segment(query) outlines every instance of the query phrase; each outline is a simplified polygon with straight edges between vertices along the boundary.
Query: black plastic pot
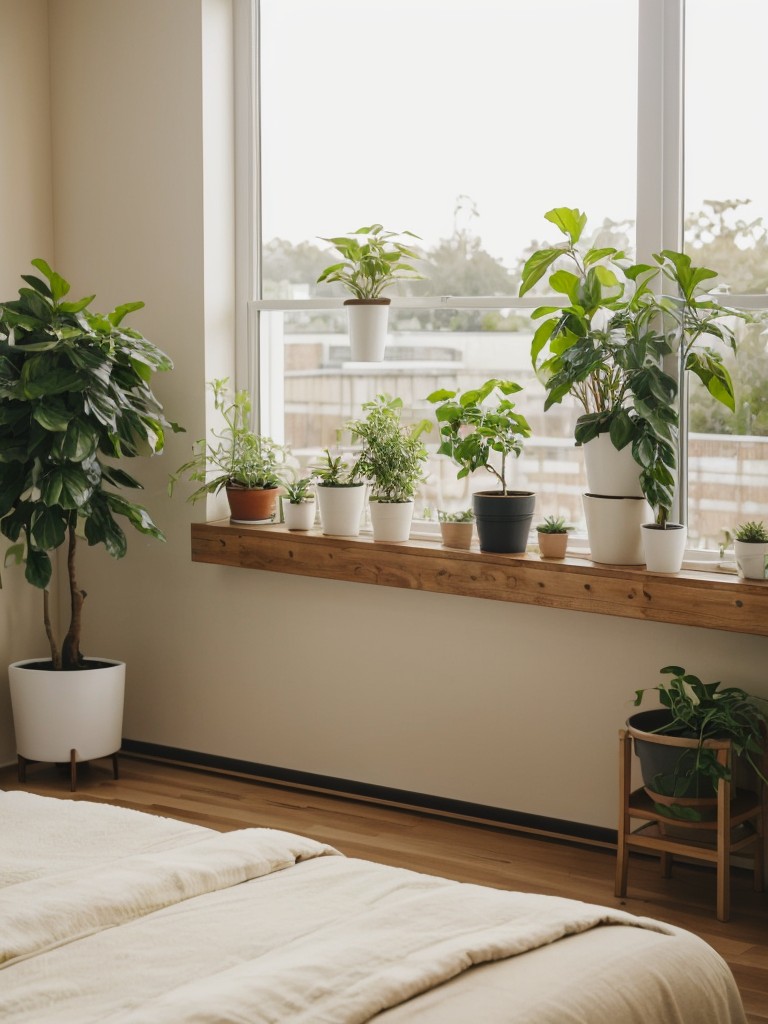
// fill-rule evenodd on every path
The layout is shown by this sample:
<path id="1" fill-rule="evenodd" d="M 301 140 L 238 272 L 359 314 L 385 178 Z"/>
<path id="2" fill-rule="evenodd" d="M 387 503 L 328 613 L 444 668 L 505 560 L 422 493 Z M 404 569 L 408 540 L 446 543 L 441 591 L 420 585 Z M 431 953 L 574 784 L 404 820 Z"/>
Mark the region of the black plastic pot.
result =
<path id="1" fill-rule="evenodd" d="M 717 795 L 709 779 L 692 776 L 687 787 L 681 791 L 680 778 L 693 769 L 696 759 L 696 748 L 690 747 L 672 746 L 653 741 L 652 735 L 661 727 L 669 723 L 670 715 L 666 708 L 636 713 L 627 720 L 635 745 L 635 751 L 639 759 L 644 786 L 650 794 L 670 795 L 676 783 L 678 797 L 705 798 L 710 801 Z M 677 738 L 696 739 L 695 734 L 678 732 L 658 734 Z M 649 734 L 647 739 L 642 738 L 642 734 Z"/>
<path id="2" fill-rule="evenodd" d="M 504 494 L 500 491 L 484 491 L 473 494 L 473 508 L 481 551 L 504 553 L 525 553 L 529 537 L 536 497 L 534 493 L 514 491 Z"/>

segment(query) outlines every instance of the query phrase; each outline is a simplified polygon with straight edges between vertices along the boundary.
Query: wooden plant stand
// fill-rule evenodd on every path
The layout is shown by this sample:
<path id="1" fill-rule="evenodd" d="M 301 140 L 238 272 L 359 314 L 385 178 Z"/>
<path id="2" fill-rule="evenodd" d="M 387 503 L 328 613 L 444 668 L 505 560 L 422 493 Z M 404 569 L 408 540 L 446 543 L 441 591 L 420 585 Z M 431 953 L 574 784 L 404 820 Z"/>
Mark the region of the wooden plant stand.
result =
<path id="1" fill-rule="evenodd" d="M 652 800 L 642 788 L 631 792 L 632 737 L 627 729 L 619 731 L 619 765 L 620 797 L 615 896 L 626 896 L 630 850 L 660 852 L 663 877 L 670 878 L 673 855 L 715 863 L 717 875 L 717 919 L 726 922 L 730 915 L 730 858 L 733 853 L 751 849 L 754 859 L 754 890 L 763 891 L 764 875 L 766 807 L 765 787 L 758 778 L 758 792 L 740 791 L 733 797 L 730 781 L 721 779 L 718 786 L 716 819 L 708 822 L 672 820 L 657 811 Z M 704 745 L 715 750 L 717 759 L 724 767 L 732 764 L 731 740 L 707 740 Z M 697 746 L 696 740 L 659 736 L 660 741 L 673 746 Z M 633 831 L 631 827 L 632 818 L 645 822 Z"/>
<path id="2" fill-rule="evenodd" d="M 73 748 L 70 752 L 69 768 L 70 770 L 70 789 L 72 792 L 76 791 L 77 781 L 77 751 Z M 32 759 L 25 758 L 22 754 L 18 754 L 18 780 L 21 784 L 26 782 L 26 768 L 28 764 L 39 763 Z M 118 760 L 118 756 L 119 750 L 109 755 L 112 761 L 113 777 L 116 781 L 119 777 Z"/>

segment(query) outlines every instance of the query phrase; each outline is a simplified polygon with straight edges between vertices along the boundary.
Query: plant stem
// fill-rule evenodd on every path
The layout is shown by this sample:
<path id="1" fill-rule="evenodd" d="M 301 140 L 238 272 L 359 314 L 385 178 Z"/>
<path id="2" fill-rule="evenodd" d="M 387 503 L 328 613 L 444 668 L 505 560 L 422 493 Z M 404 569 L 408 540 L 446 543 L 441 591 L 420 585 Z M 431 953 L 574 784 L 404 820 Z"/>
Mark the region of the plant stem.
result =
<path id="1" fill-rule="evenodd" d="M 67 564 L 71 603 L 71 616 L 69 629 L 63 641 L 61 661 L 63 669 L 74 669 L 82 667 L 84 660 L 79 648 L 82 606 L 86 596 L 86 592 L 78 589 L 75 570 L 76 538 L 76 513 L 73 514 L 68 527 L 68 551 Z"/>
<path id="2" fill-rule="evenodd" d="M 53 668 L 57 670 L 61 669 L 61 655 L 54 636 L 50 617 L 49 596 L 49 592 L 47 588 L 43 592 L 43 603 L 44 607 L 43 612 L 44 623 L 46 635 L 49 643 Z"/>

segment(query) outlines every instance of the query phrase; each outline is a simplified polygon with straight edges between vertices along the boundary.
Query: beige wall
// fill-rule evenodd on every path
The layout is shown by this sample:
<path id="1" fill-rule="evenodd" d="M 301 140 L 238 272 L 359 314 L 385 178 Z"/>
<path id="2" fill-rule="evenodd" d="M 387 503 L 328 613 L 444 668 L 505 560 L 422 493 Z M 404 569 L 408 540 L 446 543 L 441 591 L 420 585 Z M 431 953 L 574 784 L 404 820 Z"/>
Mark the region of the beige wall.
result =
<path id="1" fill-rule="evenodd" d="M 204 381 L 232 365 L 232 229 L 229 0 L 57 0 L 52 6 L 57 261 L 79 290 L 95 290 L 104 305 L 136 297 L 148 302 L 136 322 L 175 358 L 176 370 L 157 385 L 170 415 L 184 423 L 190 433 L 169 439 L 167 455 L 137 468 L 148 505 L 169 536 L 165 546 L 132 535 L 126 559 L 115 564 L 101 552 L 86 552 L 81 576 L 90 596 L 84 641 L 88 653 L 121 657 L 129 662 L 124 735 L 133 739 L 605 826 L 615 827 L 617 730 L 629 711 L 633 689 L 657 682 L 659 666 L 676 662 L 709 679 L 720 678 L 768 695 L 766 639 L 469 599 L 199 565 L 189 558 L 189 522 L 204 512 L 165 495 L 166 474 L 187 456 L 190 443 L 204 431 Z M 72 47 L 86 47 L 90 61 L 68 61 Z"/>
<path id="2" fill-rule="evenodd" d="M 37 257 L 53 260 L 50 107 L 50 89 L 46 0 L 0 0 L 0 299 L 13 299 L 21 283 L 20 273 L 34 272 L 28 261 Z M 41 596 L 25 584 L 21 567 L 2 570 L 3 588 L 0 592 L 0 667 L 18 659 L 46 654 L 46 643 L 42 625 Z M 0 671 L 0 764 L 11 759 L 15 751 L 5 668 Z M 0 566 L 7 545 L 0 541 Z"/>

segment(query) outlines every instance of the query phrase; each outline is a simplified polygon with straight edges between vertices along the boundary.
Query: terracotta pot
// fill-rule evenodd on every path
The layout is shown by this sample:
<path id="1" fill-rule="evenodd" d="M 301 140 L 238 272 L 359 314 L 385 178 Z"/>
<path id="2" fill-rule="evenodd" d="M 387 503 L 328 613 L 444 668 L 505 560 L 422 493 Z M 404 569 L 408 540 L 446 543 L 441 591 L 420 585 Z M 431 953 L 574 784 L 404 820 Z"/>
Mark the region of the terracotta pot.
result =
<path id="1" fill-rule="evenodd" d="M 442 541 L 443 546 L 460 549 L 470 549 L 474 530 L 474 524 L 471 520 L 467 522 L 441 522 L 440 525 Z"/>
<path id="2" fill-rule="evenodd" d="M 270 522 L 274 520 L 276 514 L 277 504 L 278 488 L 259 488 L 227 487 L 226 491 L 229 502 L 232 522 L 241 523 Z"/>
<path id="3" fill-rule="evenodd" d="M 538 531 L 538 543 L 540 555 L 547 558 L 556 558 L 560 559 L 564 558 L 567 550 L 568 537 L 568 533 L 549 533 Z"/>

